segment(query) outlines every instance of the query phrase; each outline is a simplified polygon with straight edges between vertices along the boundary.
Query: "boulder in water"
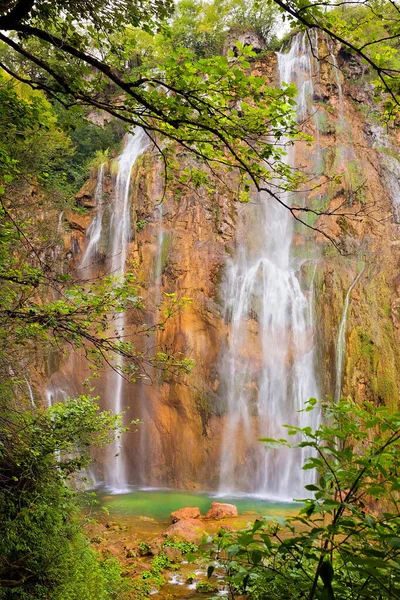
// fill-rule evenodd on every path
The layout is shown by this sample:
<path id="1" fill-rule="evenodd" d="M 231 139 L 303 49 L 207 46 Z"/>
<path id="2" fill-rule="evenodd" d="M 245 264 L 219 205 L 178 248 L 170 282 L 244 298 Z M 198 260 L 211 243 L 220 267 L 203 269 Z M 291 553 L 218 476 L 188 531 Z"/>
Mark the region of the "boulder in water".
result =
<path id="1" fill-rule="evenodd" d="M 174 563 L 181 562 L 182 558 L 182 551 L 178 548 L 170 546 L 167 546 L 163 548 L 163 552 L 172 563 Z"/>
<path id="2" fill-rule="evenodd" d="M 170 515 L 172 523 L 175 523 L 181 520 L 188 519 L 198 519 L 201 515 L 199 507 L 186 507 L 173 512 Z"/>
<path id="3" fill-rule="evenodd" d="M 198 545 L 201 543 L 205 534 L 205 525 L 198 519 L 191 519 L 189 518 L 178 521 L 172 525 L 163 532 L 163 536 L 174 541 L 184 541 Z"/>
<path id="4" fill-rule="evenodd" d="M 221 503 L 213 502 L 210 510 L 206 513 L 205 518 L 208 519 L 215 519 L 217 520 L 227 518 L 238 517 L 238 510 L 236 506 L 232 504 Z"/>

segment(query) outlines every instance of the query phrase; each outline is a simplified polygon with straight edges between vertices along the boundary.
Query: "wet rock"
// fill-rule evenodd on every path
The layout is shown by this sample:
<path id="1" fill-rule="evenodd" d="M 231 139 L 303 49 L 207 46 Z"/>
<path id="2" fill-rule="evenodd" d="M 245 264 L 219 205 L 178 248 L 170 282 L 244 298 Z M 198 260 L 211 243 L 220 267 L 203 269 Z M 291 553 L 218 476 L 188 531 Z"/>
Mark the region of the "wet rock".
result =
<path id="1" fill-rule="evenodd" d="M 232 504 L 221 503 L 213 502 L 210 510 L 206 513 L 205 518 L 208 519 L 220 519 L 236 517 L 238 516 L 238 510 L 236 506 Z"/>
<path id="2" fill-rule="evenodd" d="M 218 532 L 218 536 L 221 537 L 226 533 L 229 533 L 234 531 L 234 529 L 232 526 L 228 525 L 223 525 L 219 528 Z"/>
<path id="3" fill-rule="evenodd" d="M 140 556 L 146 556 L 151 555 L 151 551 L 150 546 L 147 542 L 141 542 L 138 549 Z"/>
<path id="4" fill-rule="evenodd" d="M 94 192 L 96 181 L 91 177 L 84 185 L 79 192 L 75 195 L 77 205 L 82 206 L 88 208 L 94 208 L 96 203 L 95 204 Z"/>
<path id="5" fill-rule="evenodd" d="M 163 532 L 163 536 L 170 540 L 181 541 L 186 541 L 197 545 L 201 543 L 205 534 L 205 526 L 199 519 L 183 519 L 173 524 Z"/>
<path id="6" fill-rule="evenodd" d="M 196 592 L 201 593 L 199 594 L 208 593 L 213 593 L 218 591 L 218 586 L 214 583 L 207 581 L 200 581 L 196 586 Z"/>
<path id="7" fill-rule="evenodd" d="M 163 552 L 167 557 L 170 561 L 174 563 L 179 562 L 182 560 L 182 551 L 178 548 L 170 546 L 166 546 L 165 548 L 164 546 Z"/>
<path id="8" fill-rule="evenodd" d="M 108 522 L 105 524 L 105 528 L 110 530 L 113 531 L 118 531 L 122 529 L 121 524 L 118 522 Z"/>
<path id="9" fill-rule="evenodd" d="M 95 536 L 90 539 L 90 543 L 95 544 L 99 544 L 104 541 L 104 538 L 102 536 L 98 535 L 96 536 Z"/>
<path id="10" fill-rule="evenodd" d="M 85 233 L 87 228 L 91 222 L 92 218 L 90 214 L 82 214 L 75 211 L 69 210 L 65 212 L 65 217 L 71 229 L 77 231 L 81 233 Z"/>
<path id="11" fill-rule="evenodd" d="M 197 507 L 186 507 L 173 512 L 170 515 L 172 523 L 175 523 L 181 520 L 186 519 L 196 519 L 200 517 L 200 509 Z"/>
<path id="12" fill-rule="evenodd" d="M 163 537 L 158 537 L 151 541 L 148 545 L 149 550 L 149 554 L 156 556 L 161 552 L 164 541 Z"/>

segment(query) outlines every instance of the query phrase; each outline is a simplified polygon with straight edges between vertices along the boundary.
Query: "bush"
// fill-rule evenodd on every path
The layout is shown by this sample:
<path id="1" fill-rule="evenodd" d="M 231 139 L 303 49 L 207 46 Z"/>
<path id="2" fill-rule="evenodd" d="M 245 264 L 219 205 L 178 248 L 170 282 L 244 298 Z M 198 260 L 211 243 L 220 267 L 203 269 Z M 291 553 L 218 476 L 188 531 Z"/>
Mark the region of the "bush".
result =
<path id="1" fill-rule="evenodd" d="M 100 561 L 82 533 L 79 515 L 78 497 L 68 484 L 70 476 L 87 466 L 90 460 L 89 449 L 91 444 L 103 445 L 113 436 L 119 420 L 107 413 L 100 413 L 95 402 L 86 396 L 51 407 L 52 409 L 31 413 L 3 408 L 0 426 L 0 598 L 18 600 L 97 600 L 122 599 L 129 590 L 129 584 L 122 579 L 119 564 L 114 560 Z"/>
<path id="2" fill-rule="evenodd" d="M 292 446 L 312 449 L 313 454 L 302 468 L 315 470 L 315 483 L 305 486 L 315 496 L 302 500 L 303 505 L 297 517 L 270 522 L 259 520 L 254 523 L 253 527 L 238 534 L 226 534 L 218 544 L 215 554 L 225 562 L 228 580 L 232 593 L 247 593 L 250 600 L 258 600 L 267 597 L 271 600 L 323 599 L 328 600 L 359 600 L 363 598 L 382 600 L 400 597 L 400 572 L 398 559 L 400 546 L 400 525 L 399 502 L 400 480 L 398 469 L 398 459 L 400 447 L 400 413 L 366 403 L 361 407 L 348 400 L 336 404 L 332 401 L 321 402 L 325 422 L 315 431 L 288 426 L 288 434 L 300 435 L 301 441 Z M 268 446 L 290 445 L 287 441 L 266 439 Z M 314 398 L 308 402 L 305 410 L 313 410 L 318 403 Z"/>

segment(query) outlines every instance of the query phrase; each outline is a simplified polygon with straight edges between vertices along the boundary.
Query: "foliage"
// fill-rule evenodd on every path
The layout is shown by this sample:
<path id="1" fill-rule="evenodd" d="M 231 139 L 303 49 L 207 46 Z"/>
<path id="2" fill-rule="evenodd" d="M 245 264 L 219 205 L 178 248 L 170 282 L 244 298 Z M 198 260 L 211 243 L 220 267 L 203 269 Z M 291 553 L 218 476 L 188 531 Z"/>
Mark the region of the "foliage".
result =
<path id="1" fill-rule="evenodd" d="M 146 570 L 141 573 L 141 578 L 146 581 L 150 582 L 159 588 L 163 586 L 165 582 L 162 573 L 164 570 L 173 567 L 170 559 L 162 552 L 153 559 L 151 566 L 151 570 Z"/>
<path id="2" fill-rule="evenodd" d="M 293 85 L 282 90 L 266 85 L 265 78 L 249 73 L 251 60 L 255 57 L 250 48 L 238 45 L 235 55 L 199 58 L 187 48 L 157 55 L 157 65 L 129 65 L 135 38 L 126 34 L 122 23 L 144 29 L 143 21 L 133 17 L 125 2 L 120 2 L 122 12 L 111 21 L 114 5 L 110 8 L 102 28 L 96 28 L 97 18 L 90 10 L 82 8 L 85 18 L 85 28 L 81 27 L 76 19 L 81 10 L 67 2 L 61 2 L 52 10 L 61 12 L 51 25 L 41 3 L 33 10 L 28 8 L 23 17 L 3 19 L 9 24 L 4 29 L 15 31 L 17 36 L 0 34 L 3 44 L 0 59 L 0 64 L 17 79 L 28 81 L 65 105 L 92 106 L 116 116 L 130 126 L 139 125 L 149 132 L 167 167 L 173 170 L 176 160 L 175 152 L 191 152 L 209 169 L 220 176 L 223 169 L 237 169 L 237 192 L 240 199 L 248 200 L 251 185 L 267 190 L 277 200 L 284 202 L 282 197 L 278 198 L 276 186 L 285 189 L 295 187 L 303 178 L 287 166 L 283 159 L 286 147 L 301 136 L 297 129 L 293 110 L 295 91 Z M 233 19 L 254 20 L 266 17 L 259 30 L 272 27 L 273 15 L 269 9 L 264 11 L 257 4 L 237 3 L 226 0 L 209 7 L 204 3 L 203 8 L 226 16 L 224 27 Z M 104 3 L 99 0 L 100 12 L 104 9 Z M 99 58 L 93 54 L 93 50 L 99 50 Z M 203 9 L 194 3 L 193 10 Z M 18 0 L 17 6 L 23 4 L 25 0 Z M 161 14 L 157 5 L 154 12 Z"/>
<path id="3" fill-rule="evenodd" d="M 181 550 L 182 554 L 193 553 L 197 552 L 199 548 L 198 546 L 192 543 L 186 541 L 182 541 L 166 540 L 163 545 L 165 547 L 173 547 L 178 549 Z"/>
<path id="4" fill-rule="evenodd" d="M 146 226 L 148 223 L 148 221 L 143 219 L 138 221 L 137 220 L 136 226 L 136 230 L 139 232 L 143 230 Z"/>
<path id="5" fill-rule="evenodd" d="M 400 29 L 400 12 L 397 3 L 391 0 L 370 0 L 360 3 L 355 0 L 344 3 L 340 0 L 336 2 L 316 2 L 305 5 L 303 0 L 273 0 L 282 12 L 282 18 L 296 28 L 300 25 L 309 30 L 319 29 L 327 34 L 331 39 L 331 44 L 338 42 L 342 47 L 342 51 L 346 51 L 358 59 L 376 75 L 375 87 L 377 100 L 382 101 L 385 107 L 385 112 L 383 116 L 386 121 L 393 121 L 397 119 L 400 109 L 400 58 L 399 51 Z"/>
<path id="6" fill-rule="evenodd" d="M 70 157 L 73 152 L 71 141 L 68 137 L 57 125 L 55 116 L 50 104 L 42 93 L 33 91 L 29 86 L 17 83 L 4 73 L 0 72 L 0 196 L 5 194 L 6 186 L 18 181 L 35 180 L 48 188 L 61 188 L 65 180 L 65 175 L 63 171 L 64 162 Z"/>
<path id="7" fill-rule="evenodd" d="M 196 584 L 196 592 L 201 593 L 199 594 L 211 593 L 216 592 L 218 588 L 217 588 L 216 584 L 214 584 L 208 581 L 201 581 Z"/>
<path id="8" fill-rule="evenodd" d="M 113 439 L 120 426 L 120 418 L 105 412 L 100 412 L 95 400 L 84 396 L 55 405 L 50 410 L 38 410 L 33 413 L 11 408 L 3 388 L 0 431 L 0 598 L 37 599 L 53 598 L 57 600 L 71 600 L 78 597 L 87 600 L 123 598 L 128 588 L 121 578 L 119 564 L 111 560 L 99 561 L 80 531 L 77 498 L 68 483 L 72 474 L 86 467 L 90 461 L 90 447 L 103 445 Z"/>
<path id="9" fill-rule="evenodd" d="M 162 40 L 169 41 L 175 50 L 181 47 L 186 48 L 196 53 L 200 57 L 208 57 L 223 53 L 224 44 L 230 31 L 238 32 L 255 31 L 261 38 L 267 46 L 274 42 L 274 30 L 277 24 L 276 11 L 272 5 L 255 1 L 216 0 L 212 2 L 207 2 L 203 0 L 181 0 L 177 5 L 171 25 L 163 34 Z"/>
<path id="10" fill-rule="evenodd" d="M 224 559 L 233 598 L 236 593 L 248 593 L 250 599 L 257 600 L 262 598 L 295 600 L 300 599 L 353 600 L 364 598 L 383 600 L 400 597 L 399 555 L 400 535 L 398 454 L 400 446 L 400 412 L 391 413 L 386 407 L 380 407 L 367 403 L 361 407 L 347 399 L 335 404 L 330 400 L 322 403 L 324 422 L 315 430 L 287 426 L 289 435 L 300 436 L 301 441 L 294 443 L 293 447 L 309 448 L 314 453 L 304 464 L 303 469 L 315 470 L 315 483 L 305 487 L 313 496 L 302 500 L 303 505 L 297 517 L 272 521 L 257 520 L 251 528 L 237 534 L 225 534 L 217 550 L 217 557 Z M 267 446 L 290 445 L 288 441 L 265 439 Z M 311 399 L 305 410 L 313 410 L 318 401 Z"/>
<path id="11" fill-rule="evenodd" d="M 72 107 L 67 110 L 55 101 L 53 109 L 57 116 L 58 125 L 68 136 L 73 147 L 73 153 L 64 160 L 63 169 L 65 176 L 66 196 L 70 197 L 80 189 L 85 181 L 89 168 L 104 161 L 109 151 L 119 148 L 124 132 L 122 123 L 114 119 L 107 121 L 102 125 L 98 125 L 87 118 L 86 111 L 79 107 Z"/>

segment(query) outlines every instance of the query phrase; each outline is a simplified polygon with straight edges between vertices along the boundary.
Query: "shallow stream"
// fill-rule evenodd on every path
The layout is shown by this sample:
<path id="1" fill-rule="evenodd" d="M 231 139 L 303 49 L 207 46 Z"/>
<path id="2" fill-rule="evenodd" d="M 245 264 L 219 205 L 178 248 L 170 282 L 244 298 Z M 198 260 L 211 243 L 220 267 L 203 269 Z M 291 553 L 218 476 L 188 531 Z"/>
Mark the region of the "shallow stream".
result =
<path id="1" fill-rule="evenodd" d="M 162 489 L 132 489 L 126 494 L 111 494 L 106 490 L 98 490 L 97 495 L 101 507 L 99 528 L 97 532 L 92 531 L 113 554 L 121 558 L 121 554 L 129 557 L 129 548 L 136 548 L 140 542 L 150 542 L 161 535 L 164 530 L 171 524 L 170 513 L 184 507 L 198 507 L 203 515 L 210 509 L 213 501 L 235 504 L 238 508 L 239 516 L 235 518 L 205 521 L 207 533 L 212 537 L 223 525 L 235 529 L 240 529 L 260 517 L 272 518 L 292 515 L 298 512 L 300 505 L 296 503 L 274 502 L 254 496 L 239 495 L 227 497 L 216 496 L 210 493 L 192 493 L 185 491 Z M 199 593 L 195 587 L 201 582 L 207 582 L 207 568 L 213 561 L 209 558 L 204 558 L 200 552 L 193 562 L 186 560 L 186 555 L 170 570 L 163 571 L 164 585 L 159 588 L 154 587 L 148 597 L 158 600 L 172 600 L 207 599 L 219 597 L 227 597 L 228 592 L 224 582 L 224 569 L 217 564 L 211 580 L 217 591 L 210 593 Z M 131 567 L 151 568 L 149 557 L 135 558 L 124 560 L 128 572 Z"/>

